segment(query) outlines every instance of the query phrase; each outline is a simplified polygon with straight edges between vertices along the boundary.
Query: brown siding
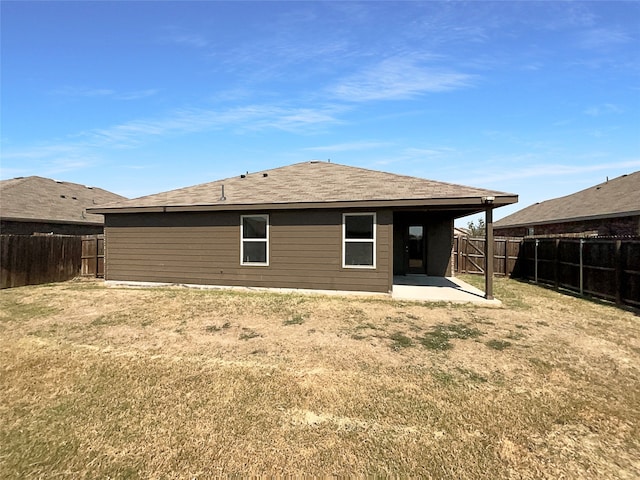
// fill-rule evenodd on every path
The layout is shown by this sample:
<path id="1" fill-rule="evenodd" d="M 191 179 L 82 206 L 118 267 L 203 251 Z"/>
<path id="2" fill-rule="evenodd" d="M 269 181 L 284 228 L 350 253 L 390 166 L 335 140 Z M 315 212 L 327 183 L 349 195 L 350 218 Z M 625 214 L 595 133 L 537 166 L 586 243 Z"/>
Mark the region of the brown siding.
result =
<path id="1" fill-rule="evenodd" d="M 453 246 L 453 219 L 447 218 L 433 218 L 428 225 L 426 240 L 427 244 L 426 249 L 427 255 L 426 268 L 426 274 L 430 276 L 451 276 L 451 254 Z"/>
<path id="2" fill-rule="evenodd" d="M 392 226 L 392 213 L 388 210 L 377 211 L 377 252 L 376 269 L 342 269 L 342 215 L 343 211 L 302 210 L 298 211 L 246 212 L 215 212 L 132 214 L 106 214 L 106 251 L 107 259 L 106 280 L 184 283 L 215 285 L 386 292 L 390 290 L 390 233 Z M 240 214 L 270 213 L 269 266 L 240 266 Z"/>

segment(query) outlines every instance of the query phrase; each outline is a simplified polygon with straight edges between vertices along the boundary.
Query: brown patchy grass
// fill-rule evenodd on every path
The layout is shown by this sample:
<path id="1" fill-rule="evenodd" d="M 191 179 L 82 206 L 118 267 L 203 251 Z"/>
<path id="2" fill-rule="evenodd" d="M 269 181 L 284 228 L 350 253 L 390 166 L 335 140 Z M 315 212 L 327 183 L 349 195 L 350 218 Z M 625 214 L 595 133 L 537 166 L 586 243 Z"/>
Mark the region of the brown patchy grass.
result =
<path id="1" fill-rule="evenodd" d="M 140 289 L 105 287 L 101 282 L 83 281 L 0 291 L 0 478 L 203 478 L 221 475 L 386 475 L 434 478 L 639 478 L 640 474 L 640 317 L 632 313 L 510 280 L 496 279 L 496 295 L 506 303 L 503 309 L 390 301 L 375 299 L 191 290 L 180 288 Z"/>

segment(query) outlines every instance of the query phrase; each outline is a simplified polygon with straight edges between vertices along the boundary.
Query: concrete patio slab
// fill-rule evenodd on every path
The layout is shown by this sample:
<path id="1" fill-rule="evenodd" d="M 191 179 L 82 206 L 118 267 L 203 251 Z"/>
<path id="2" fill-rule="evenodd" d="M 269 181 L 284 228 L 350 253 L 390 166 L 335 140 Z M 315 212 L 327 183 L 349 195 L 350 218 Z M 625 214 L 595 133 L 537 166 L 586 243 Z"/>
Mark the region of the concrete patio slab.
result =
<path id="1" fill-rule="evenodd" d="M 470 303 L 487 306 L 499 306 L 503 304 L 497 299 L 490 300 L 484 299 L 484 292 L 457 278 L 453 277 L 434 277 L 423 275 L 406 275 L 404 276 L 394 276 L 392 290 L 392 298 L 399 300 L 406 300 L 432 302 L 442 301 L 456 303 Z"/>

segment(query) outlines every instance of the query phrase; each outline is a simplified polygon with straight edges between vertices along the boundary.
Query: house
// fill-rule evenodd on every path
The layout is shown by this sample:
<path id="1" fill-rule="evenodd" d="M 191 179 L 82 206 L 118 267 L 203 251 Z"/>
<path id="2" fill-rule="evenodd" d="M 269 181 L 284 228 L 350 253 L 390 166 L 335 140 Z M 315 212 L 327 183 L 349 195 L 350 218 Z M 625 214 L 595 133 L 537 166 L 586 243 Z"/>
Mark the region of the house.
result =
<path id="1" fill-rule="evenodd" d="M 640 236 L 640 170 L 602 183 L 570 195 L 549 200 L 532 205 L 516 212 L 494 223 L 494 231 L 496 235 L 507 236 L 524 236 L 570 234 L 612 236 Z"/>
<path id="2" fill-rule="evenodd" d="M 127 198 L 102 189 L 35 176 L 29 176 L 0 181 L 0 234 L 30 235 L 34 233 L 46 233 L 78 235 L 103 233 L 104 217 L 99 214 L 86 212 L 87 208 L 110 202 L 125 200 Z"/>
<path id="3" fill-rule="evenodd" d="M 377 292 L 389 293 L 392 289 L 394 275 L 418 274 L 443 277 L 450 275 L 454 219 L 482 211 L 491 213 L 493 208 L 517 202 L 517 195 L 317 161 L 311 161 L 166 192 L 95 208 L 90 212 L 105 214 L 106 256 L 106 279 L 111 281 L 177 283 L 213 285 Z"/>

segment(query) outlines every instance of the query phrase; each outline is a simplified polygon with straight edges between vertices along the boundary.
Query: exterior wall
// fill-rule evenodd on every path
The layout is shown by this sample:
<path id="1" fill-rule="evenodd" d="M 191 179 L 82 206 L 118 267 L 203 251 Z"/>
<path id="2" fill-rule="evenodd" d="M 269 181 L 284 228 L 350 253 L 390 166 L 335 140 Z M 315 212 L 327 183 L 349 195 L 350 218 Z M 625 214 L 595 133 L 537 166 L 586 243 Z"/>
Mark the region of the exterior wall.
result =
<path id="1" fill-rule="evenodd" d="M 300 210 L 290 211 L 196 212 L 184 213 L 107 214 L 105 231 L 106 267 L 105 278 L 109 280 L 182 283 L 217 285 L 383 292 L 391 291 L 391 269 L 392 213 L 388 210 L 377 210 L 376 253 L 376 269 L 342 268 L 342 214 L 350 211 L 334 210 Z M 269 266 L 240 266 L 240 215 L 269 213 Z"/>
<path id="2" fill-rule="evenodd" d="M 86 235 L 103 234 L 104 226 L 73 224 L 55 223 L 33 222 L 27 222 L 3 220 L 0 223 L 0 234 L 25 235 L 31 235 L 34 233 L 51 233 L 61 235 Z"/>
<path id="3" fill-rule="evenodd" d="M 433 218 L 428 225 L 426 240 L 427 242 L 426 250 L 427 254 L 426 267 L 426 274 L 430 276 L 451 276 L 451 258 L 453 246 L 453 219 L 445 218 Z"/>
<path id="4" fill-rule="evenodd" d="M 626 216 L 628 217 L 611 218 L 583 221 L 556 223 L 537 225 L 532 226 L 535 235 L 576 234 L 585 233 L 592 234 L 596 233 L 601 236 L 636 236 L 640 235 L 640 216 Z M 529 235 L 529 227 L 509 227 L 499 228 L 494 228 L 494 234 L 497 236 L 520 237 Z"/>
<path id="5" fill-rule="evenodd" d="M 406 230 L 409 225 L 420 225 L 424 226 L 425 242 L 425 272 L 420 272 L 430 276 L 450 276 L 452 271 L 451 261 L 453 246 L 453 214 L 439 213 L 424 211 L 402 211 L 394 213 L 393 252 L 393 260 L 394 274 L 399 275 L 409 274 L 407 253 L 405 247 L 408 240 Z"/>

